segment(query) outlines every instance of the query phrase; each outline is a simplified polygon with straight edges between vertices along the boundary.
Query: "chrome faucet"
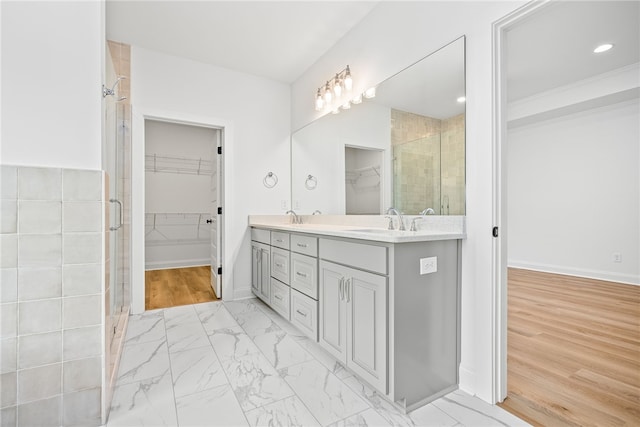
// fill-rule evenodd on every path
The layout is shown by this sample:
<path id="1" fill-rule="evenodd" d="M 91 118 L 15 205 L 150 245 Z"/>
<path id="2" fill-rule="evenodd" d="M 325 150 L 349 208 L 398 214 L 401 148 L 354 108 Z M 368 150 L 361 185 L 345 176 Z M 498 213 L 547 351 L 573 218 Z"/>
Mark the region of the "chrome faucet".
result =
<path id="1" fill-rule="evenodd" d="M 431 215 L 435 214 L 435 211 L 431 208 L 427 208 L 420 212 L 420 215 Z"/>
<path id="2" fill-rule="evenodd" d="M 293 210 L 289 210 L 284 214 L 291 214 L 292 216 L 291 224 L 302 224 L 302 218 L 297 215 Z"/>
<path id="3" fill-rule="evenodd" d="M 396 209 L 392 207 L 391 207 L 386 211 L 386 215 L 390 213 L 398 216 L 399 223 L 398 230 L 402 231 L 406 230 L 404 223 L 404 220 L 402 214 Z"/>

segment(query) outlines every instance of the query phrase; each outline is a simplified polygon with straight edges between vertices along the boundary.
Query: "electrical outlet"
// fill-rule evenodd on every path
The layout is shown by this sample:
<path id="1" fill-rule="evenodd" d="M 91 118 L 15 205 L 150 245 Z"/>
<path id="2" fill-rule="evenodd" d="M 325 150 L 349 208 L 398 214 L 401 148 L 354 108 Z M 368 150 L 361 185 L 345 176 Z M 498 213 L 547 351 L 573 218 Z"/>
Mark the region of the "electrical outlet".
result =
<path id="1" fill-rule="evenodd" d="M 431 257 L 427 258 L 421 258 L 420 261 L 420 274 L 423 275 L 425 274 L 437 272 L 437 257 Z"/>
<path id="2" fill-rule="evenodd" d="M 621 263 L 622 261 L 621 257 L 621 253 L 616 252 L 612 254 L 612 259 L 614 263 Z"/>
<path id="3" fill-rule="evenodd" d="M 281 199 L 281 209 L 286 210 L 287 210 L 288 206 L 288 201 L 283 199 L 282 201 Z"/>
<path id="4" fill-rule="evenodd" d="M 299 210 L 301 205 L 299 200 L 295 200 L 295 205 L 294 209 Z"/>

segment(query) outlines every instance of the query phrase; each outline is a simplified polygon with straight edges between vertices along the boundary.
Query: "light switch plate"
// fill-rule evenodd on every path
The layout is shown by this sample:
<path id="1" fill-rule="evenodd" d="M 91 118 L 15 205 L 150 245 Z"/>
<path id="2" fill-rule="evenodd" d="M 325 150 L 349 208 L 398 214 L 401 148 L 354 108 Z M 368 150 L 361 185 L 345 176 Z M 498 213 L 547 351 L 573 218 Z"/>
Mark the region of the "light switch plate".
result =
<path id="1" fill-rule="evenodd" d="M 420 274 L 422 275 L 437 272 L 437 257 L 429 257 L 427 258 L 421 258 L 420 261 Z"/>

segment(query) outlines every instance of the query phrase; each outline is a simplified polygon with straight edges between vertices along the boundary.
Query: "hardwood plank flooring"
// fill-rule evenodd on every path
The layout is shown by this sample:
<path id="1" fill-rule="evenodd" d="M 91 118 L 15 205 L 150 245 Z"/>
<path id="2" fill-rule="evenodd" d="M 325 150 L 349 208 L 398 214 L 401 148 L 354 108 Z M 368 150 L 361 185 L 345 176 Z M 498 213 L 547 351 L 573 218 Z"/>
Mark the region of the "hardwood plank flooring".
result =
<path id="1" fill-rule="evenodd" d="M 197 267 L 181 268 L 161 270 L 153 270 L 145 272 L 145 309 L 148 310 L 191 304 L 214 301 L 218 299 L 210 284 L 210 266 Z"/>
<path id="2" fill-rule="evenodd" d="M 500 407 L 537 426 L 640 426 L 640 286 L 629 285 L 577 277 L 510 268 L 508 272 L 508 325 L 507 360 L 508 396 Z"/>

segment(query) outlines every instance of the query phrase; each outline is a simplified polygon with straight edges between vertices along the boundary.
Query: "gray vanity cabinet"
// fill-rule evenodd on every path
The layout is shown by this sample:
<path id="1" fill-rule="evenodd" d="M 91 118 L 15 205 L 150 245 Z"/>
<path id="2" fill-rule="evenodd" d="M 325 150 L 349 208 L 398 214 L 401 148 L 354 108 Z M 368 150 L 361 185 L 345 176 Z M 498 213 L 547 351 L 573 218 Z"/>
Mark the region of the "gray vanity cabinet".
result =
<path id="1" fill-rule="evenodd" d="M 252 289 L 255 295 L 268 304 L 270 304 L 270 246 L 259 242 L 252 241 Z"/>
<path id="2" fill-rule="evenodd" d="M 320 337 L 319 344 L 355 373 L 382 392 L 387 394 L 387 277 L 321 260 L 320 265 L 320 323 L 319 327 Z"/>

